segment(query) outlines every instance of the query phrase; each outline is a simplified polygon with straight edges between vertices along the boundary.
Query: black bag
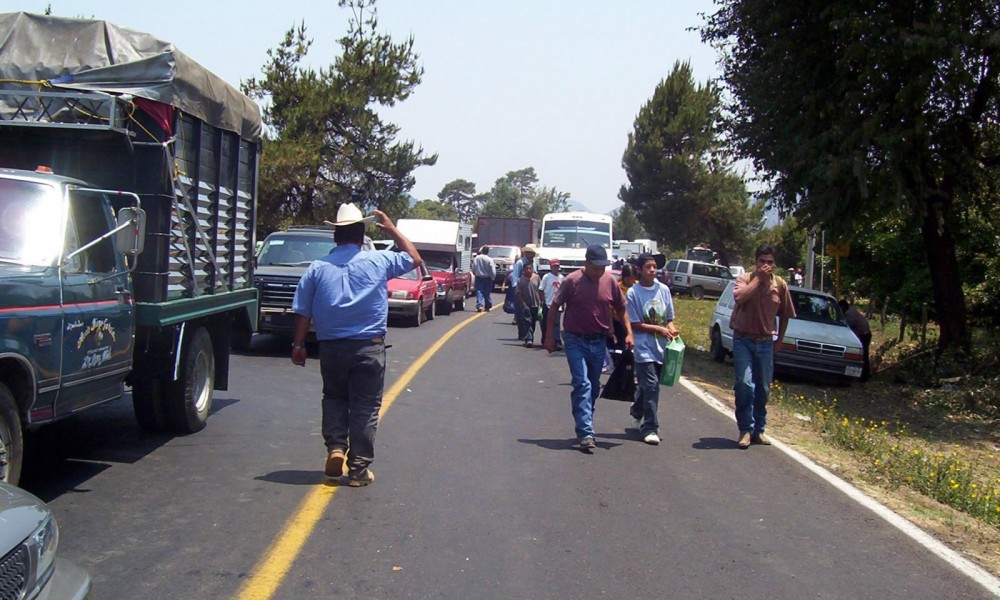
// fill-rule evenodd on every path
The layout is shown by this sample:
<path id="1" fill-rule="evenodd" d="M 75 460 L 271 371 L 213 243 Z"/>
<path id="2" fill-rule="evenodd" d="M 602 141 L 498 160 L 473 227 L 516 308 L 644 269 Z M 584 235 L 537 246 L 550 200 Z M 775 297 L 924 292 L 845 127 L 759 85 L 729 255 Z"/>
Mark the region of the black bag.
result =
<path id="1" fill-rule="evenodd" d="M 610 375 L 599 397 L 611 400 L 633 402 L 636 391 L 633 351 L 625 350 L 617 362 L 616 366 Z"/>

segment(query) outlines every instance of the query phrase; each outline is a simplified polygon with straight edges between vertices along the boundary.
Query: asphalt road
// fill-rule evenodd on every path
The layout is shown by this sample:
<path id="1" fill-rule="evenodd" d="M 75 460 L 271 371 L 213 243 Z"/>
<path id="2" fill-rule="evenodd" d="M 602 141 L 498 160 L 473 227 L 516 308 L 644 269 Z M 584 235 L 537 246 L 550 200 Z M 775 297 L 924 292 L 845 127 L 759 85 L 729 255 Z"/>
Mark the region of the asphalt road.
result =
<path id="1" fill-rule="evenodd" d="M 681 387 L 661 389 L 661 446 L 648 446 L 624 428 L 629 422 L 626 403 L 601 400 L 596 415 L 598 450 L 590 456 L 574 450 L 565 356 L 517 345 L 510 318 L 497 310 L 478 319 L 473 311 L 442 316 L 417 328 L 389 327 L 387 388 L 431 345 L 459 322 L 474 318 L 432 357 L 385 413 L 376 438 L 375 483 L 367 488 L 338 488 L 285 575 L 279 579 L 275 598 L 485 599 L 670 598 L 988 598 L 987 591 L 774 448 L 736 449 L 734 424 Z M 312 489 L 324 485 L 319 400 L 321 381 L 314 353 L 304 369 L 289 363 L 288 339 L 258 335 L 250 352 L 233 357 L 230 391 L 217 392 L 207 429 L 188 437 L 150 436 L 138 430 L 127 398 L 41 430 L 30 437 L 23 486 L 49 503 L 61 523 L 60 553 L 91 571 L 97 598 L 232 598 L 253 579 L 254 569 Z"/>

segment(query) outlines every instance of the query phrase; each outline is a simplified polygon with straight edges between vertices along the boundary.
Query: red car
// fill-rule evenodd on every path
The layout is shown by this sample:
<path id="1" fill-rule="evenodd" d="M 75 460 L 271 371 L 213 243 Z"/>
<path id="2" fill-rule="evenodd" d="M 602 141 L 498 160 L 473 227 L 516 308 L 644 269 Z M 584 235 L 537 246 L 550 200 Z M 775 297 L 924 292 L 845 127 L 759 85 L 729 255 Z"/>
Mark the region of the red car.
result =
<path id="1" fill-rule="evenodd" d="M 390 317 L 401 316 L 414 326 L 418 326 L 426 320 L 432 320 L 435 315 L 435 307 L 437 295 L 437 285 L 434 279 L 428 272 L 423 265 L 387 282 L 388 294 L 388 313 Z"/>

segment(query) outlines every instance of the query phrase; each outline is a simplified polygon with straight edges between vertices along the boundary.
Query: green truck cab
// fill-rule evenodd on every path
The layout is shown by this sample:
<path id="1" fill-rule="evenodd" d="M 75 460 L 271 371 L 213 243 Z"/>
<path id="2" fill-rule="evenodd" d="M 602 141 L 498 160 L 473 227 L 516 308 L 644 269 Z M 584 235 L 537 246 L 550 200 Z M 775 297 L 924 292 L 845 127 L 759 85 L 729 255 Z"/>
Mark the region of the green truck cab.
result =
<path id="1" fill-rule="evenodd" d="M 23 462 L 24 432 L 128 394 L 129 387 L 138 423 L 146 430 L 192 433 L 205 427 L 215 390 L 227 390 L 231 343 L 251 336 L 257 324 L 258 298 L 252 283 L 255 235 L 257 167 L 261 141 L 259 108 L 252 101 L 165 42 L 106 22 L 13 13 L 0 15 L 0 29 L 10 31 L 0 55 L 0 480 L 17 483 Z"/>

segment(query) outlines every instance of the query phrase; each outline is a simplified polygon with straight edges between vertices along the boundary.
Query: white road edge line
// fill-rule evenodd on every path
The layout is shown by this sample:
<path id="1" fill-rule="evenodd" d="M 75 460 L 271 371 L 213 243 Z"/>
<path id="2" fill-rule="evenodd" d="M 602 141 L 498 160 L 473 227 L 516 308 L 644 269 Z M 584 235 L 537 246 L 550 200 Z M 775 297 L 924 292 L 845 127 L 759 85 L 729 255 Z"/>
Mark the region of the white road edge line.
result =
<path id="1" fill-rule="evenodd" d="M 794 449 L 770 436 L 772 440 L 773 445 L 791 458 L 864 507 L 870 510 L 896 528 L 973 580 L 995 596 L 1000 597 L 1000 580 L 984 569 L 965 558 L 908 520 L 866 494 L 856 487 L 835 475 Z M 711 407 L 727 416 L 735 422 L 735 417 L 732 408 L 691 382 L 685 377 L 681 377 L 680 382 L 683 386 Z"/>

